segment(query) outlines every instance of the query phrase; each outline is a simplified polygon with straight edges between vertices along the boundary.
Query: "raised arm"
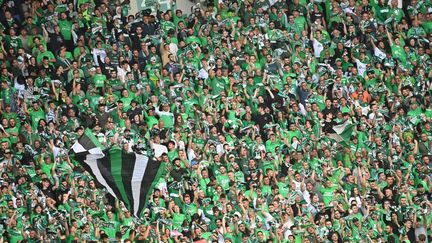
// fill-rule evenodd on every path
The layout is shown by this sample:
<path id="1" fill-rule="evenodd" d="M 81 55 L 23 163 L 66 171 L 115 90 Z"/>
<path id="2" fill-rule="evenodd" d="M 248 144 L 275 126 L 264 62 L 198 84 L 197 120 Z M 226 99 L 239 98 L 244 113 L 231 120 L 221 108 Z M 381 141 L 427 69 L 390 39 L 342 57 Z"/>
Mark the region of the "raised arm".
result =
<path id="1" fill-rule="evenodd" d="M 388 30 L 386 26 L 386 31 L 390 46 L 394 44 L 393 43 L 392 35 Z"/>

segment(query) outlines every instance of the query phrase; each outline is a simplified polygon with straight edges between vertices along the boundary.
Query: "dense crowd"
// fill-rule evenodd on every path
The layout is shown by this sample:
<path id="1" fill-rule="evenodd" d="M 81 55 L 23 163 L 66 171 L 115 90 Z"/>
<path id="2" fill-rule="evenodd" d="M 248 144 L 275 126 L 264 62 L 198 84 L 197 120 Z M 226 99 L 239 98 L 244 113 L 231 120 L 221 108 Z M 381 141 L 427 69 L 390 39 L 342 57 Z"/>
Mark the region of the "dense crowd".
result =
<path id="1" fill-rule="evenodd" d="M 172 1 L 172 9 L 161 12 L 157 6 L 130 16 L 130 0 L 2 0 L 1 4 L 0 47 L 1 180 L 0 221 L 1 242 L 218 242 L 432 242 L 431 170 L 432 148 L 432 62 L 431 58 L 432 2 L 425 0 L 332 0 L 326 1 L 286 0 L 219 0 L 205 6 L 195 6 L 187 16 Z M 96 182 L 67 151 L 87 127 L 91 129 L 104 146 L 119 145 L 126 150 L 153 156 L 162 162 L 164 172 L 143 213 L 138 219 Z"/>

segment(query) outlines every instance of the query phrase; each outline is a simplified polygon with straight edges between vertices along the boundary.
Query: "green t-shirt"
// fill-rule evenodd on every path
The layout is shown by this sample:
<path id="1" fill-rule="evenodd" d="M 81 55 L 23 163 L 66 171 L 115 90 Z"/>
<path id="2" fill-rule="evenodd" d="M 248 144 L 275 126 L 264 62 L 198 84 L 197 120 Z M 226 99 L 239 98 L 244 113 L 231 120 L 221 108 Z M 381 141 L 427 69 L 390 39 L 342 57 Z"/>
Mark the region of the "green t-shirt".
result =
<path id="1" fill-rule="evenodd" d="M 22 237 L 21 231 L 15 228 L 11 229 L 11 228 L 6 231 L 9 233 L 10 239 L 10 243 L 17 243 L 22 241 L 23 239 L 23 235 Z"/>
<path id="2" fill-rule="evenodd" d="M 11 94 L 15 93 L 15 88 L 11 87 L 10 87 L 6 89 L 2 89 L 0 92 L 0 96 L 3 101 L 5 104 L 9 104 L 10 106 L 12 99 L 13 95 Z"/>
<path id="3" fill-rule="evenodd" d="M 228 190 L 229 188 L 229 184 L 230 180 L 227 174 L 223 175 L 220 174 L 216 176 L 217 181 L 220 186 L 221 184 L 221 186 L 224 190 Z"/>
<path id="4" fill-rule="evenodd" d="M 112 221 L 107 221 L 103 223 L 102 224 L 101 230 L 104 230 L 106 234 L 107 234 L 109 238 L 114 239 L 115 237 L 115 235 L 119 228 L 120 224 L 121 223 L 115 220 L 110 220 Z"/>
<path id="5" fill-rule="evenodd" d="M 272 142 L 271 140 L 267 140 L 269 141 L 266 141 L 266 151 L 269 152 L 273 153 L 274 155 L 276 147 L 278 147 L 282 144 L 279 141 L 275 140 L 275 142 Z"/>
<path id="6" fill-rule="evenodd" d="M 327 206 L 329 205 L 333 198 L 333 193 L 337 188 L 337 186 L 331 186 L 333 187 L 324 188 L 320 189 L 320 191 L 322 195 L 324 204 Z"/>
<path id="7" fill-rule="evenodd" d="M 398 59 L 401 63 L 402 65 L 406 65 L 407 60 L 406 59 L 406 54 L 403 48 L 402 47 L 395 44 L 394 43 L 391 47 L 392 55 Z"/>
<path id="8" fill-rule="evenodd" d="M 95 74 L 94 77 L 93 82 L 94 80 L 94 86 L 97 88 L 102 88 L 104 86 L 105 82 L 107 79 L 105 75 L 101 74 Z"/>
<path id="9" fill-rule="evenodd" d="M 165 127 L 169 128 L 173 128 L 174 126 L 174 114 L 169 112 L 162 112 L 164 113 L 159 113 L 160 120 L 161 119 L 164 123 Z"/>
<path id="10" fill-rule="evenodd" d="M 64 39 L 68 41 L 71 40 L 72 36 L 72 23 L 70 21 L 66 20 L 59 20 L 58 24 L 60 29 L 60 32 Z"/>
<path id="11" fill-rule="evenodd" d="M 156 117 L 152 116 L 146 116 L 146 120 L 148 128 L 151 129 L 154 125 L 158 124 L 158 119 Z"/>
<path id="12" fill-rule="evenodd" d="M 40 52 L 37 56 L 36 59 L 38 64 L 41 64 L 44 57 L 48 57 L 50 60 L 55 58 L 54 54 L 50 51 L 46 51 L 43 53 Z"/>
<path id="13" fill-rule="evenodd" d="M 217 95 L 224 91 L 226 87 L 226 83 L 225 79 L 221 77 L 222 78 L 215 77 L 211 79 L 210 80 L 210 85 L 212 89 L 212 93 L 213 95 Z"/>
<path id="14" fill-rule="evenodd" d="M 38 125 L 39 120 L 44 119 L 45 119 L 45 113 L 42 108 L 39 108 L 37 111 L 30 107 L 29 112 L 32 123 L 33 130 L 34 129 L 36 129 Z"/>
<path id="15" fill-rule="evenodd" d="M 53 165 L 52 163 L 49 164 L 43 163 L 41 166 L 42 171 L 49 177 L 51 177 L 51 172 Z"/>
<path id="16" fill-rule="evenodd" d="M 180 213 L 180 214 L 175 213 L 173 214 L 172 225 L 173 229 L 179 229 L 183 223 L 186 217 L 185 215 Z"/>

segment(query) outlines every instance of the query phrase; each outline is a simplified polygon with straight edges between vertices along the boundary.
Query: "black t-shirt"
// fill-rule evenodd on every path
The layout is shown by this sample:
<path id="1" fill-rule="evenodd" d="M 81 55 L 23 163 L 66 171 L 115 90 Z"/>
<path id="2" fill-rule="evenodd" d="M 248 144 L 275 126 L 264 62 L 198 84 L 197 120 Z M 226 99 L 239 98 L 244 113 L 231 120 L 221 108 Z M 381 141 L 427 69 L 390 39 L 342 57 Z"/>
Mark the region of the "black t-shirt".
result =
<path id="1" fill-rule="evenodd" d="M 323 209 L 325 210 L 321 210 L 318 212 L 317 213 L 314 218 L 314 221 L 317 222 L 321 220 L 321 216 L 322 217 L 330 218 L 331 214 L 329 209 Z"/>
<path id="2" fill-rule="evenodd" d="M 133 34 L 130 39 L 131 39 L 132 45 L 132 49 L 140 50 L 141 39 L 145 38 L 144 37 L 144 36 L 142 33 L 141 35 Z"/>
<path id="3" fill-rule="evenodd" d="M 182 180 L 182 176 L 186 174 L 187 173 L 186 169 L 182 168 L 176 168 L 174 167 L 172 171 L 170 173 L 171 177 L 177 182 L 181 181 Z"/>
<path id="4" fill-rule="evenodd" d="M 61 46 L 63 45 L 64 41 L 61 35 L 60 34 L 52 33 L 54 34 L 49 34 L 48 50 L 49 50 L 54 53 L 53 54 L 57 53 Z"/>
<path id="5" fill-rule="evenodd" d="M 387 185 L 389 186 L 385 186 L 382 191 L 384 194 L 385 190 L 390 189 L 392 191 L 393 197 L 396 197 L 398 193 L 397 188 L 397 186 L 395 185 Z"/>
<path id="6" fill-rule="evenodd" d="M 333 126 L 337 125 L 336 124 L 333 120 L 331 121 L 325 121 L 324 124 L 322 131 L 325 133 L 335 133 L 334 129 L 333 131 Z"/>
<path id="7" fill-rule="evenodd" d="M 43 66 L 40 68 L 44 69 L 46 74 L 50 76 L 51 74 L 53 79 L 54 78 L 55 79 L 54 73 L 55 75 L 55 68 L 51 65 L 47 65 L 49 66 Z"/>
<path id="8" fill-rule="evenodd" d="M 282 163 L 280 169 L 281 167 L 280 173 L 281 175 L 286 176 L 288 175 L 289 167 L 290 169 L 291 164 L 288 164 Z"/>
<path id="9" fill-rule="evenodd" d="M 407 232 L 408 240 L 409 238 L 410 242 L 416 242 L 415 228 L 414 230 L 414 228 L 410 228 Z"/>
<path id="10" fill-rule="evenodd" d="M 193 242 L 196 242 L 204 240 L 202 237 L 195 237 L 194 239 L 193 237 Z"/>
<path id="11" fill-rule="evenodd" d="M 322 114 L 324 115 L 328 115 L 326 114 L 332 113 L 334 115 L 336 114 L 336 110 L 335 108 L 331 106 L 330 108 L 326 107 L 323 109 Z"/>
<path id="12" fill-rule="evenodd" d="M 49 185 L 45 190 L 42 186 L 40 187 L 42 192 L 43 192 L 46 197 L 51 197 L 49 198 L 55 199 L 55 193 L 52 188 L 52 185 Z"/>
<path id="13" fill-rule="evenodd" d="M 105 127 L 105 126 L 108 121 L 109 116 L 110 118 L 110 113 L 108 112 L 101 112 L 103 113 L 98 112 L 96 115 L 97 120 L 98 118 L 99 124 L 101 127 Z"/>
<path id="14" fill-rule="evenodd" d="M 132 109 L 132 108 L 127 111 L 127 114 L 129 119 L 133 119 L 135 115 L 139 115 L 142 114 L 142 108 L 138 107 L 134 108 L 136 109 Z"/>
<path id="15" fill-rule="evenodd" d="M 75 105 L 71 103 L 72 104 L 63 104 L 61 108 L 62 108 L 62 115 L 66 115 L 67 117 L 69 110 L 73 110 L 75 113 L 75 115 L 79 114 L 79 110 Z"/>
<path id="16" fill-rule="evenodd" d="M 376 189 L 371 189 L 369 193 L 368 193 L 370 197 L 374 198 L 372 200 L 374 201 L 371 203 L 377 202 L 379 201 L 379 197 L 378 192 Z"/>
<path id="17" fill-rule="evenodd" d="M 144 22 L 141 26 L 143 31 L 142 34 L 143 36 L 150 35 L 154 35 L 156 30 L 156 26 L 153 24 L 144 24 Z"/>
<path id="18" fill-rule="evenodd" d="M 311 22 L 313 23 L 316 22 L 314 21 L 323 17 L 323 14 L 322 13 L 318 11 L 314 11 L 313 13 L 312 11 L 311 18 Z"/>
<path id="19" fill-rule="evenodd" d="M 58 191 L 57 189 L 58 195 L 60 195 L 65 194 L 69 192 L 70 188 L 66 187 L 65 188 L 61 187 L 59 187 Z"/>
<path id="20" fill-rule="evenodd" d="M 164 128 L 159 131 L 159 135 L 160 139 L 161 139 L 165 141 L 166 141 L 166 138 L 168 138 L 169 132 L 170 130 L 166 128 Z"/>
<path id="21" fill-rule="evenodd" d="M 217 123 L 213 125 L 216 127 L 216 128 L 218 132 L 218 133 L 223 134 L 224 133 L 223 130 L 223 126 L 225 125 L 220 122 Z"/>
<path id="22" fill-rule="evenodd" d="M 291 205 L 291 209 L 292 209 L 294 217 L 295 216 L 300 216 L 302 212 L 301 211 L 301 205 L 296 204 L 292 204 L 294 205 Z"/>
<path id="23" fill-rule="evenodd" d="M 258 174 L 256 178 L 257 179 L 252 179 L 251 177 L 247 177 L 246 183 L 247 182 L 248 187 L 249 189 L 251 185 L 255 185 L 255 188 L 259 188 L 260 187 L 259 176 Z"/>
<path id="24" fill-rule="evenodd" d="M 384 206 L 384 202 L 387 201 L 391 202 L 390 203 L 390 205 L 395 206 L 396 206 L 395 200 L 394 199 L 394 195 L 392 198 L 384 196 L 380 201 L 380 202 L 382 205 L 383 206 Z"/>
<path id="25" fill-rule="evenodd" d="M 272 118 L 270 114 L 266 113 L 262 114 L 259 114 L 255 115 L 253 119 L 258 126 L 259 126 L 261 132 L 262 131 L 264 130 L 264 126 L 271 123 L 272 122 Z"/>

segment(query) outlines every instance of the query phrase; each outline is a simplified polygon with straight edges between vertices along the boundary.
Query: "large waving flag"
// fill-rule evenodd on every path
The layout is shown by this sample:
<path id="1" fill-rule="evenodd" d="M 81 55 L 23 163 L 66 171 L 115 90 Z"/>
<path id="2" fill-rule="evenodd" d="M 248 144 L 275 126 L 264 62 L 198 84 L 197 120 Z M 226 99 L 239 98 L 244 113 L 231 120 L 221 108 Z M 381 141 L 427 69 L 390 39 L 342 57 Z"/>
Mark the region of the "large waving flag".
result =
<path id="1" fill-rule="evenodd" d="M 356 126 L 353 124 L 348 120 L 346 120 L 346 121 L 340 124 L 333 126 L 333 131 L 334 129 L 335 133 L 328 134 L 330 138 L 334 139 L 336 142 L 340 143 L 344 146 L 345 146 L 350 143 L 349 142 L 353 132 Z"/>
<path id="2" fill-rule="evenodd" d="M 130 153 L 116 147 L 108 149 L 104 149 L 91 130 L 87 129 L 85 132 L 71 148 L 71 153 L 75 154 L 75 159 L 112 195 L 123 202 L 130 212 L 133 212 L 135 216 L 139 217 L 159 178 L 162 172 L 159 170 L 160 166 L 160 162 L 143 155 L 138 154 L 134 152 Z"/>

